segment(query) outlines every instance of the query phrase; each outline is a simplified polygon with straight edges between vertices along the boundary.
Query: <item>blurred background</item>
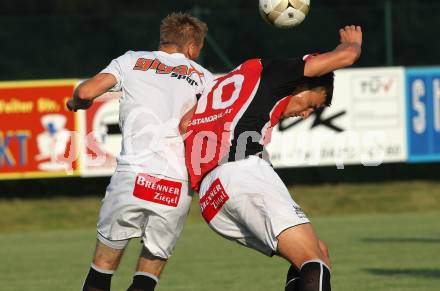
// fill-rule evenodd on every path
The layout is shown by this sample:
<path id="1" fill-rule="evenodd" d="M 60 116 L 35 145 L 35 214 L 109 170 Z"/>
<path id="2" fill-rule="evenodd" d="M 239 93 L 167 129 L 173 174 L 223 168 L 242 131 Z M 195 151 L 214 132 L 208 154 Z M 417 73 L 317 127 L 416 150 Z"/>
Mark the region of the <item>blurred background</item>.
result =
<path id="1" fill-rule="evenodd" d="M 362 25 L 364 34 L 363 54 L 353 68 L 337 73 L 334 105 L 312 116 L 307 122 L 285 121 L 275 130 L 271 155 L 277 171 L 330 247 L 334 265 L 333 280 L 334 290 L 437 290 L 440 276 L 440 47 L 440 0 L 357 0 L 311 1 L 311 10 L 304 23 L 293 29 L 281 30 L 267 24 L 260 18 L 257 0 L 209 1 L 18 0 L 0 2 L 0 243 L 0 290 L 79 290 L 89 265 L 94 243 L 94 229 L 101 199 L 115 165 L 115 157 L 119 151 L 120 133 L 117 124 L 117 95 L 107 95 L 86 113 L 68 113 L 63 104 L 78 83 L 102 70 L 110 61 L 129 50 L 157 50 L 160 20 L 172 11 L 188 11 L 208 23 L 209 31 L 199 63 L 217 75 L 226 72 L 248 58 L 263 57 L 287 57 L 331 50 L 338 44 L 338 29 L 347 24 Z M 184 234 L 157 290 L 281 290 L 288 265 L 279 259 L 269 259 L 217 237 L 202 221 L 195 201 Z M 115 290 L 125 290 L 129 283 L 139 247 L 133 242 L 114 281 Z M 77 139 L 66 139 L 60 153 L 56 144 L 69 131 L 92 133 L 101 150 L 92 153 Z M 384 151 L 383 163 L 373 166 L 365 165 L 362 155 L 373 156 L 376 149 Z M 57 157 L 76 144 L 78 150 L 61 165 Z M 313 163 L 309 148 L 315 144 L 324 145 L 317 151 L 322 163 Z M 373 138 L 373 146 L 368 146 L 367 137 L 380 131 L 388 138 L 386 143 Z M 91 162 L 99 155 L 107 157 L 105 165 L 93 166 Z M 343 141 L 341 148 L 335 149 L 334 141 Z M 342 160 L 343 168 L 335 165 Z M 349 142 L 360 139 L 356 145 Z"/>
<path id="2" fill-rule="evenodd" d="M 209 1 L 153 1 L 75 0 L 55 1 L 18 0 L 0 2 L 1 46 L 1 67 L 0 78 L 4 80 L 85 77 L 91 76 L 108 63 L 110 58 L 116 57 L 128 50 L 157 50 L 159 36 L 158 29 L 161 19 L 171 11 L 191 11 L 209 24 L 209 36 L 201 63 L 213 72 L 224 72 L 248 58 L 270 56 L 293 56 L 313 50 L 322 51 L 333 49 L 338 40 L 338 29 L 347 24 L 363 25 L 364 31 L 364 52 L 357 66 L 429 66 L 437 64 L 440 45 L 436 32 L 440 24 L 439 16 L 440 2 L 433 0 L 410 1 L 402 0 L 357 0 L 311 1 L 311 10 L 305 21 L 293 31 L 276 29 L 261 21 L 257 7 L 257 1 L 242 0 L 230 1 L 213 0 Z"/>

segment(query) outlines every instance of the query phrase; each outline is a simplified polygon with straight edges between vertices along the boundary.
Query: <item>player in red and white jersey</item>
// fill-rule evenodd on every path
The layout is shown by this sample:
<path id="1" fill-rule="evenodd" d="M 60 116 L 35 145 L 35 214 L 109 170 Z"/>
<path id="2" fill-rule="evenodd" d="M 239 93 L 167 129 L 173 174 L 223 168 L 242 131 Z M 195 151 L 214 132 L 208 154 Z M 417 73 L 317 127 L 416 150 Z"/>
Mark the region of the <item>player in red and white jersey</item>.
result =
<path id="1" fill-rule="evenodd" d="M 185 141 L 187 166 L 189 171 L 192 187 L 200 192 L 200 206 L 203 216 L 212 229 L 224 237 L 255 249 L 267 255 L 278 255 L 288 260 L 292 265 L 288 273 L 285 290 L 330 291 L 330 262 L 325 244 L 318 239 L 309 220 L 290 194 L 281 180 L 271 166 L 264 148 L 270 141 L 271 130 L 281 118 L 295 116 L 306 118 L 318 108 L 331 105 L 333 90 L 333 71 L 353 64 L 359 57 L 361 52 L 362 34 L 360 27 L 348 26 L 340 30 L 340 43 L 333 51 L 318 55 L 309 55 L 303 58 L 283 59 L 253 59 L 245 62 L 231 72 L 220 78 L 216 79 L 210 92 L 203 94 L 194 110 L 188 112 L 181 122 L 181 130 L 186 131 L 187 137 Z"/>
<path id="2" fill-rule="evenodd" d="M 108 91 L 121 91 L 119 111 L 119 123 L 122 133 L 122 149 L 117 161 L 117 168 L 107 188 L 100 212 L 97 227 L 97 243 L 94 259 L 83 287 L 84 291 L 110 290 L 111 276 L 118 266 L 126 245 L 131 238 L 141 237 L 144 244 L 130 290 L 154 290 L 156 284 L 167 259 L 170 257 L 182 230 L 191 202 L 191 196 L 188 192 L 188 178 L 185 163 L 183 139 L 179 131 L 179 123 L 183 115 L 196 104 L 196 96 L 202 94 L 213 78 L 209 72 L 195 62 L 203 46 L 204 37 L 207 30 L 206 24 L 188 14 L 172 13 L 163 20 L 160 29 L 160 46 L 158 51 L 130 51 L 112 61 L 107 67 L 94 77 L 80 84 L 67 104 L 69 110 L 88 109 L 95 98 Z"/>
<path id="3" fill-rule="evenodd" d="M 333 89 L 333 74 L 331 73 L 319 78 L 307 78 L 303 77 L 304 65 L 304 59 L 299 58 L 295 59 L 250 59 L 228 74 L 217 79 L 210 92 L 200 99 L 191 121 L 188 125 L 188 131 L 192 134 L 186 139 L 187 149 L 191 149 L 191 156 L 195 158 L 188 160 L 192 163 L 189 168 L 193 188 L 198 189 L 203 176 L 222 162 L 239 160 L 252 155 L 266 156 L 264 148 L 270 140 L 272 128 L 277 124 L 290 100 L 290 94 L 296 88 L 312 87 L 316 84 L 323 87 L 327 86 L 328 102 L 330 102 Z"/>

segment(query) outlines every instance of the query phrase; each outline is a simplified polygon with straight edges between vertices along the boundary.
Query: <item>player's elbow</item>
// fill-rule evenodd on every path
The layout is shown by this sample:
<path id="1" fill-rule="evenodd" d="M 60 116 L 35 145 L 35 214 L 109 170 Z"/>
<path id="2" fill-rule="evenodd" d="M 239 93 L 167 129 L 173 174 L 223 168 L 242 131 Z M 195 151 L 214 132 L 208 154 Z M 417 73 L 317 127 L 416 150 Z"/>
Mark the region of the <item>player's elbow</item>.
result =
<path id="1" fill-rule="evenodd" d="M 75 94 L 79 99 L 86 100 L 92 100 L 96 97 L 94 93 L 94 92 L 85 86 L 80 86 L 75 90 Z"/>
<path id="2" fill-rule="evenodd" d="M 188 122 L 186 122 L 182 120 L 179 125 L 179 131 L 181 135 L 184 135 L 186 133 L 188 125 Z"/>

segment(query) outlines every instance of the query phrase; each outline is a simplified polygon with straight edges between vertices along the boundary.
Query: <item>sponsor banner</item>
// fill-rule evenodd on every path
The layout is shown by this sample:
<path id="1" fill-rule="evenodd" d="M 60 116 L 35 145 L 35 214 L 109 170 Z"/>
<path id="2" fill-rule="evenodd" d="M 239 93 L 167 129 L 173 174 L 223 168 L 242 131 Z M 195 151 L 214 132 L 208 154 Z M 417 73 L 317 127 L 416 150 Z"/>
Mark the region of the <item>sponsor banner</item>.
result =
<path id="1" fill-rule="evenodd" d="M 272 133 L 272 141 L 268 148 L 274 167 L 297 167 L 334 165 L 341 169 L 346 164 L 362 164 L 368 166 L 374 166 L 386 162 L 400 162 L 406 160 L 405 115 L 404 68 L 370 68 L 368 69 L 349 69 L 336 72 L 335 83 L 335 88 L 332 105 L 314 113 L 308 119 L 292 118 L 282 120 Z"/>
<path id="2" fill-rule="evenodd" d="M 76 159 L 77 147 L 77 115 L 68 111 L 64 104 L 71 95 L 78 80 L 55 80 L 49 81 L 0 82 L 0 179 L 51 177 L 60 177 L 70 175 L 78 175 L 79 164 Z"/>
<path id="3" fill-rule="evenodd" d="M 429 69 L 408 69 L 406 75 L 407 83 L 407 107 L 408 145 L 408 160 L 411 162 L 421 162 L 440 161 L 440 68 L 431 68 Z"/>
<path id="4" fill-rule="evenodd" d="M 116 159 L 121 149 L 122 136 L 119 126 L 119 99 L 122 92 L 108 92 L 95 99 L 94 103 L 88 110 L 80 112 L 82 116 L 81 121 L 81 131 L 83 134 L 84 142 L 82 142 L 83 147 L 81 153 L 81 176 L 107 176 L 112 175 L 116 167 Z"/>
<path id="5" fill-rule="evenodd" d="M 332 106 L 313 114 L 307 119 L 292 118 L 284 120 L 273 130 L 271 143 L 268 147 L 274 167 L 336 166 L 341 167 L 350 164 L 378 165 L 383 162 L 397 162 L 440 161 L 440 68 L 406 70 L 402 68 L 342 69 L 336 73 L 334 98 Z M 120 151 L 122 138 L 118 122 L 120 92 L 105 94 L 96 100 L 90 110 L 71 113 L 65 107 L 65 102 L 71 95 L 79 80 L 0 82 L 0 179 L 51 177 L 62 177 L 70 175 L 93 176 L 105 176 L 113 174 L 116 164 L 116 157 Z"/>

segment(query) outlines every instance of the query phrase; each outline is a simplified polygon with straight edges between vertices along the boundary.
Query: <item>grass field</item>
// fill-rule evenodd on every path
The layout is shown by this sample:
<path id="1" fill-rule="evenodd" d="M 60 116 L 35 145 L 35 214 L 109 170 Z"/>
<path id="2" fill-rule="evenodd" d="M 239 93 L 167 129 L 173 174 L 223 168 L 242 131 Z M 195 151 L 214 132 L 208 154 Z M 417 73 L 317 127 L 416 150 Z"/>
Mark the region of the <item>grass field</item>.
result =
<path id="1" fill-rule="evenodd" d="M 329 245 L 334 266 L 332 276 L 333 290 L 346 291 L 388 290 L 397 291 L 418 291 L 439 290 L 440 274 L 440 183 L 414 182 L 410 183 L 398 183 L 304 187 L 295 187 L 296 199 L 310 215 L 320 235 Z M 100 199 L 93 197 L 75 199 L 69 198 L 30 200 L 0 200 L 0 291 L 22 290 L 79 290 L 89 265 L 94 243 L 94 225 Z M 279 258 L 267 258 L 255 252 L 218 237 L 200 220 L 196 207 L 193 207 L 183 235 L 162 277 L 158 290 L 186 290 L 190 291 L 213 290 L 283 290 L 283 282 L 288 264 Z M 132 241 L 120 268 L 113 280 L 113 290 L 127 290 L 140 246 L 139 241 Z"/>

